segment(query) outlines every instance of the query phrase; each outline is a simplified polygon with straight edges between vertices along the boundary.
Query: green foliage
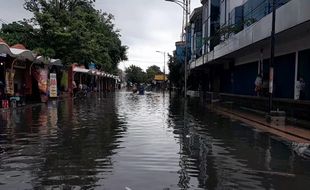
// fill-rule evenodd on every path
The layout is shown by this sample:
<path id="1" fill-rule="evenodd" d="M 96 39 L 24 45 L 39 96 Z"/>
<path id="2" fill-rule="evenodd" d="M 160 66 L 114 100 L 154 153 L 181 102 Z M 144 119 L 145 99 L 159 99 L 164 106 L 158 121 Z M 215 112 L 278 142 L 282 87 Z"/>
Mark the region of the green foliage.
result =
<path id="1" fill-rule="evenodd" d="M 168 61 L 168 65 L 170 72 L 168 77 L 170 82 L 173 86 L 178 88 L 182 88 L 182 87 L 184 83 L 184 63 L 178 61 L 175 55 L 170 55 L 168 54 L 169 59 Z"/>
<path id="2" fill-rule="evenodd" d="M 32 51 L 38 56 L 41 55 L 41 56 L 48 57 L 50 58 L 55 56 L 55 52 L 54 50 L 50 48 L 46 49 L 41 48 L 37 48 Z"/>
<path id="3" fill-rule="evenodd" d="M 203 43 L 206 44 L 210 41 L 210 44 L 216 44 L 222 41 L 224 41 L 230 38 L 230 36 L 239 32 L 243 29 L 243 26 L 249 26 L 256 22 L 256 20 L 252 18 L 244 20 L 244 21 L 237 24 L 227 25 L 223 26 L 216 30 L 216 32 L 214 35 L 203 39 Z"/>
<path id="4" fill-rule="evenodd" d="M 38 40 L 36 40 L 36 38 L 38 34 L 38 30 L 34 29 L 31 25 L 24 21 L 18 21 L 20 22 L 15 22 L 8 24 L 3 24 L 1 29 L 0 32 L 0 37 L 8 43 L 8 45 L 22 44 L 26 46 L 27 48 L 32 49 L 36 48 L 39 44 Z"/>
<path id="5" fill-rule="evenodd" d="M 146 71 L 147 78 L 147 82 L 151 82 L 154 78 L 156 74 L 161 74 L 162 72 L 160 71 L 160 67 L 156 66 L 157 65 L 153 65 L 149 67 L 148 67 Z"/>
<path id="6" fill-rule="evenodd" d="M 18 43 L 24 43 L 28 49 L 40 49 L 40 54 L 54 54 L 56 58 L 60 59 L 66 64 L 77 63 L 87 65 L 91 62 L 95 62 L 99 68 L 112 73 L 117 72 L 118 63 L 127 59 L 126 52 L 128 48 L 121 43 L 119 31 L 115 29 L 113 22 L 114 16 L 94 9 L 94 0 L 25 0 L 24 8 L 33 13 L 34 17 L 26 22 L 13 23 L 3 27 L 0 33 L 0 37 L 2 37 L 11 44 Z"/>
<path id="7" fill-rule="evenodd" d="M 137 66 L 132 65 L 127 68 L 126 68 L 125 72 L 127 77 L 127 81 L 129 82 L 136 83 L 145 83 L 147 78 L 146 74 L 141 68 Z"/>

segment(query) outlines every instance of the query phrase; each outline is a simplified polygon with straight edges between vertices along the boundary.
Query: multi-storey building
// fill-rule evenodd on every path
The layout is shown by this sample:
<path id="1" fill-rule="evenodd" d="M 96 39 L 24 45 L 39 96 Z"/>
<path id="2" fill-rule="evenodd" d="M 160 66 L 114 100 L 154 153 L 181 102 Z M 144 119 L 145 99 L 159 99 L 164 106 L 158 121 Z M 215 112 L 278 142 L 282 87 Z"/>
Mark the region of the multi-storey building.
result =
<path id="1" fill-rule="evenodd" d="M 263 79 L 263 90 L 268 93 L 269 75 L 270 40 L 272 21 L 272 0 L 201 0 L 202 6 L 202 17 L 201 21 L 202 41 L 201 56 L 197 53 L 192 58 L 190 63 L 191 74 L 190 78 L 198 75 L 201 76 L 199 80 L 191 80 L 197 83 L 203 83 L 208 91 L 241 95 L 256 96 L 254 82 L 257 76 L 261 75 Z M 305 82 L 305 99 L 310 99 L 310 20 L 310 0 L 276 0 L 276 15 L 275 30 L 276 34 L 275 49 L 274 78 L 274 98 L 298 99 L 298 81 L 301 77 Z"/>

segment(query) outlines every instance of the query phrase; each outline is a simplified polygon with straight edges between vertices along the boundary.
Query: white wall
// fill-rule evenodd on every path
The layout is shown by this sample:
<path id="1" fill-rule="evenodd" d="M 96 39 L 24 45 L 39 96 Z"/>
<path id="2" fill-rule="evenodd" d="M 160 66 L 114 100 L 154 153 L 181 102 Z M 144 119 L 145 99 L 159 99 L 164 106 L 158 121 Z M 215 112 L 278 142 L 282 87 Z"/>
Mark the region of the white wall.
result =
<path id="1" fill-rule="evenodd" d="M 258 42 L 269 37 L 271 30 L 271 19 L 272 21 L 271 13 L 257 22 L 215 47 L 215 49 L 204 56 L 199 58 L 191 64 L 191 68 L 195 68 L 204 63 L 212 61 L 234 52 L 243 48 L 246 48 L 250 45 Z M 310 13 L 309 9 L 310 5 L 310 0 L 292 0 L 281 7 L 277 9 L 276 20 L 276 33 L 282 32 L 287 30 L 295 26 L 305 23 L 310 20 Z M 276 52 L 277 55 L 281 55 L 285 54 L 299 50 L 310 48 L 310 35 L 301 36 L 297 33 L 292 35 L 296 36 L 295 40 L 285 41 L 280 43 L 277 41 Z M 258 59 L 259 55 L 259 50 L 253 48 L 253 53 L 245 55 L 239 55 L 236 59 L 237 64 L 242 64 L 253 61 Z M 265 47 L 264 53 L 266 58 L 269 54 L 269 49 Z M 238 5 L 241 1 L 237 0 L 234 5 Z M 231 0 L 232 3 L 235 0 Z"/>
<path id="2" fill-rule="evenodd" d="M 310 43 L 304 43 L 306 42 L 310 42 L 310 35 L 302 35 L 304 36 L 299 36 L 296 39 L 288 41 L 281 41 L 283 42 L 276 41 L 275 54 L 275 56 L 279 56 L 287 54 L 296 52 L 297 51 L 301 51 L 306 49 L 310 49 Z M 260 57 L 260 49 L 253 49 L 252 53 L 243 54 L 239 54 L 235 59 L 235 64 L 238 65 L 244 64 L 256 61 L 258 61 Z M 270 47 L 269 42 L 268 44 L 263 46 L 263 58 L 267 60 L 270 56 Z"/>
<path id="3" fill-rule="evenodd" d="M 271 13 L 259 21 L 248 27 L 242 31 L 215 47 L 214 52 L 209 52 L 210 55 L 208 61 L 212 61 L 213 59 L 217 59 L 228 54 L 246 47 L 252 44 L 260 41 L 270 36 L 271 28 L 271 19 L 272 21 Z M 310 11 L 308 10 L 310 6 L 310 0 L 292 0 L 286 4 L 281 7 L 277 9 L 276 20 L 276 33 L 282 32 L 293 27 L 303 23 L 310 20 Z"/>

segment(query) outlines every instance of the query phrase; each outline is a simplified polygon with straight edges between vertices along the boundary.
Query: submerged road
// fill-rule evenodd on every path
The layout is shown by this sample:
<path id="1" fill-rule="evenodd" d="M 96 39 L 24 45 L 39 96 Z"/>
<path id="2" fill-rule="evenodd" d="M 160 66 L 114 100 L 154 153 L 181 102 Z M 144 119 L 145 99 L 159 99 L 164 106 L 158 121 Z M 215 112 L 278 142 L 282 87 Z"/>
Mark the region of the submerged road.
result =
<path id="1" fill-rule="evenodd" d="M 191 101 L 185 106 L 181 100 L 168 94 L 154 93 L 141 96 L 126 92 L 118 92 L 101 98 L 94 96 L 83 99 L 77 99 L 26 107 L 11 111 L 0 111 L 0 189 L 97 189 L 120 190 L 124 189 L 141 190 L 194 189 L 310 189 L 310 161 L 300 157 L 291 150 L 290 145 L 280 138 L 264 133 L 245 124 L 210 112 Z"/>

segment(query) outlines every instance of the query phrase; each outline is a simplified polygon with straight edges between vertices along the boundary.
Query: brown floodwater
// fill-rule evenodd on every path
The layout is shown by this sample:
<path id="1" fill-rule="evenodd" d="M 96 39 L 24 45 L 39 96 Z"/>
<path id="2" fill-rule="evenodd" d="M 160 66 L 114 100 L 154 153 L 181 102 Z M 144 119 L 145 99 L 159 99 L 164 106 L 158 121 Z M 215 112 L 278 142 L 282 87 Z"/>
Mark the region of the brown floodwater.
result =
<path id="1" fill-rule="evenodd" d="M 99 97 L 94 95 L 90 97 L 29 106 L 11 111 L 0 110 L 0 189 L 8 190 L 13 189 L 95 189 L 128 190 L 211 189 L 310 189 L 310 161 L 300 157 L 293 152 L 289 143 L 277 137 L 264 133 L 244 124 L 210 112 L 195 101 L 188 101 L 185 107 L 183 100 L 167 93 L 148 93 L 144 95 L 136 95 L 129 92 L 119 92 Z"/>

